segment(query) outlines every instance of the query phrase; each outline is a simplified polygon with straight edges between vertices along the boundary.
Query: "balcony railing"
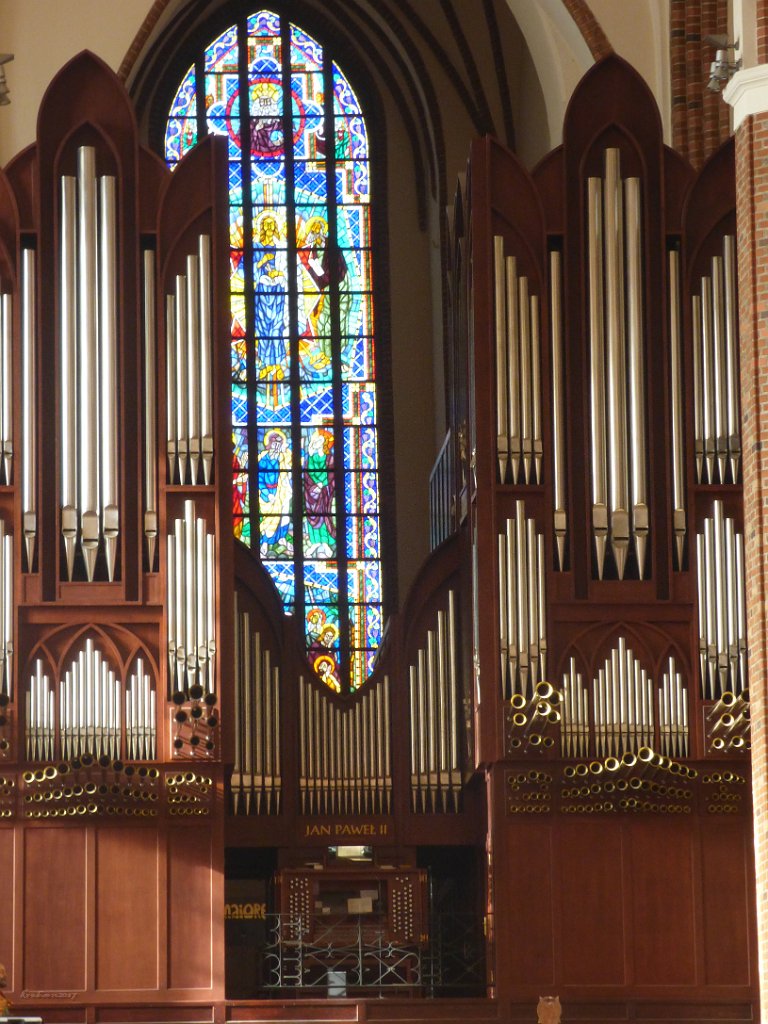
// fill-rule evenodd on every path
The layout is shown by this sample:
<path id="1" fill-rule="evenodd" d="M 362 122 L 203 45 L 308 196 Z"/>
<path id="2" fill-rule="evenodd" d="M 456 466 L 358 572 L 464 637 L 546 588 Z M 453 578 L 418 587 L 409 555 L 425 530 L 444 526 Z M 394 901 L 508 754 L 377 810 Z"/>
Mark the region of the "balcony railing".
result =
<path id="1" fill-rule="evenodd" d="M 457 529 L 457 491 L 455 475 L 455 467 L 456 463 L 452 431 L 448 431 L 430 474 L 429 488 L 430 506 L 430 543 L 432 551 Z"/>

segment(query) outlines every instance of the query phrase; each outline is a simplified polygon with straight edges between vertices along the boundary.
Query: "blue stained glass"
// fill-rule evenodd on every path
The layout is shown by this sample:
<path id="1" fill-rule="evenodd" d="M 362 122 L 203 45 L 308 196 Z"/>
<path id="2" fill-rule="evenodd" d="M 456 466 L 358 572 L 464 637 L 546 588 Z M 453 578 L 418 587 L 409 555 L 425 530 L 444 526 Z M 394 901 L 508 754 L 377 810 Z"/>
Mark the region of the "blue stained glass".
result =
<path id="1" fill-rule="evenodd" d="M 371 383 L 350 382 L 342 384 L 342 414 L 345 422 L 349 423 L 370 424 L 375 424 L 376 418 L 375 384 Z"/>
<path id="2" fill-rule="evenodd" d="M 289 384 L 281 382 L 261 382 L 256 384 L 256 397 L 257 419 L 260 424 L 265 423 L 286 426 L 291 424 L 291 417 L 290 388 Z"/>
<path id="3" fill-rule="evenodd" d="M 291 62 L 293 67 L 308 70 L 317 70 L 322 68 L 323 60 L 323 51 L 321 46 L 313 39 L 292 23 L 290 27 L 291 47 Z"/>
<path id="4" fill-rule="evenodd" d="M 345 475 L 345 509 L 348 514 L 362 513 L 367 514 L 378 514 L 379 510 L 378 493 L 378 477 L 376 473 L 368 473 L 350 472 Z"/>
<path id="5" fill-rule="evenodd" d="M 303 467 L 307 468 L 313 459 L 315 465 L 321 465 L 325 469 L 331 469 L 335 466 L 334 453 L 334 437 L 333 430 L 326 427 L 320 427 L 306 428 L 302 429 L 302 450 L 301 454 Z"/>
<path id="6" fill-rule="evenodd" d="M 227 137 L 228 155 L 229 160 L 232 161 L 240 158 L 240 147 L 239 122 L 231 122 L 223 117 L 208 117 L 207 121 L 209 134 L 223 136 Z"/>
<path id="7" fill-rule="evenodd" d="M 343 338 L 341 342 L 342 350 L 342 377 L 347 380 L 356 381 L 364 381 L 373 379 L 374 375 L 373 342 L 371 338 L 360 336 L 353 338 Z"/>
<path id="8" fill-rule="evenodd" d="M 307 560 L 304 564 L 304 579 L 307 592 L 307 605 L 314 604 L 338 603 L 338 572 L 337 563 L 325 561 Z"/>
<path id="9" fill-rule="evenodd" d="M 236 68 L 235 73 L 225 74 L 207 74 L 205 78 L 206 98 L 206 110 L 209 117 L 222 117 L 236 119 L 240 117 L 239 102 L 239 81 Z"/>
<path id="10" fill-rule="evenodd" d="M 330 385 L 322 384 L 307 383 L 300 386 L 300 419 L 302 424 L 311 425 L 309 424 L 329 426 L 332 430 L 334 411 L 333 390 Z"/>
<path id="11" fill-rule="evenodd" d="M 370 194 L 369 177 L 369 166 L 367 161 L 347 161 L 336 165 L 336 202 L 341 203 L 367 203 Z"/>
<path id="12" fill-rule="evenodd" d="M 377 433 L 374 427 L 360 428 L 346 427 L 344 431 L 344 464 L 347 469 L 375 469 L 377 462 Z"/>
<path id="13" fill-rule="evenodd" d="M 368 149 L 367 134 L 357 99 L 346 78 L 334 62 L 333 68 L 334 114 L 337 126 L 342 125 L 346 136 L 343 148 L 343 152 L 338 154 L 339 158 L 348 158 L 346 154 L 353 159 L 364 159 L 368 157 Z"/>
<path id="14" fill-rule="evenodd" d="M 382 622 L 381 606 L 372 604 L 365 605 L 350 605 L 350 623 L 351 643 L 353 647 L 362 648 L 367 648 L 377 647 L 381 640 Z"/>
<path id="15" fill-rule="evenodd" d="M 346 521 L 346 553 L 348 558 L 356 560 L 376 557 L 380 548 L 379 521 L 377 516 L 349 516 Z"/>
<path id="16" fill-rule="evenodd" d="M 250 509 L 249 481 L 247 473 L 239 472 L 233 473 L 233 515 L 237 517 L 248 516 Z"/>
<path id="17" fill-rule="evenodd" d="M 233 382 L 232 387 L 232 419 L 234 426 L 247 425 L 248 419 L 248 412 L 247 391 L 245 386 L 239 383 Z"/>
<path id="18" fill-rule="evenodd" d="M 247 34 L 250 36 L 262 36 L 267 37 L 271 36 L 280 37 L 280 20 L 278 16 L 270 11 L 263 10 L 250 16 L 247 21 Z"/>
<path id="19" fill-rule="evenodd" d="M 166 158 L 170 161 L 178 161 L 197 143 L 197 122 L 195 118 L 178 118 L 169 120 L 166 127 L 165 146 Z"/>
<path id="20" fill-rule="evenodd" d="M 237 43 L 237 26 L 231 26 L 207 47 L 204 58 L 204 66 L 206 71 L 215 71 L 232 70 L 237 71 L 238 60 L 237 55 L 238 50 Z"/>
<path id="21" fill-rule="evenodd" d="M 233 471 L 239 472 L 248 470 L 248 448 L 247 429 L 242 427 L 233 426 Z"/>
<path id="22" fill-rule="evenodd" d="M 271 448 L 272 456 L 280 462 L 275 467 L 286 471 L 290 469 L 291 437 L 290 432 L 284 430 L 278 425 L 265 425 L 258 428 L 256 433 L 259 452 L 262 453 Z M 260 467 L 263 462 L 260 458 Z"/>
<path id="23" fill-rule="evenodd" d="M 282 600 L 287 614 L 290 614 L 295 597 L 295 563 L 291 561 L 280 561 L 264 560 L 264 565 L 273 581 Z"/>
<path id="24" fill-rule="evenodd" d="M 382 598 L 381 577 L 381 566 L 379 560 L 369 560 L 365 561 L 348 561 L 347 577 L 348 585 L 348 599 L 352 603 L 380 602 Z"/>
<path id="25" fill-rule="evenodd" d="M 189 117 L 195 118 L 197 110 L 195 68 L 193 64 L 187 72 L 172 103 L 168 116 L 172 118 Z"/>
<path id="26" fill-rule="evenodd" d="M 327 193 L 326 186 L 326 174 L 324 162 L 307 161 L 302 159 L 294 163 L 294 185 L 295 189 L 310 193 L 325 201 Z"/>
<path id="27" fill-rule="evenodd" d="M 242 205 L 242 167 L 239 161 L 230 161 L 228 165 L 228 179 L 230 198 L 230 203 L 237 206 Z M 239 193 L 237 198 L 233 198 L 233 193 Z"/>
<path id="28" fill-rule="evenodd" d="M 232 376 L 233 381 L 246 382 L 246 350 L 245 341 L 241 338 L 237 338 L 232 340 L 231 351 Z"/>
<path id="29" fill-rule="evenodd" d="M 366 205 L 348 205 L 337 207 L 337 234 L 339 245 L 342 249 L 355 248 L 369 248 L 371 243 L 370 236 L 370 208 Z"/>

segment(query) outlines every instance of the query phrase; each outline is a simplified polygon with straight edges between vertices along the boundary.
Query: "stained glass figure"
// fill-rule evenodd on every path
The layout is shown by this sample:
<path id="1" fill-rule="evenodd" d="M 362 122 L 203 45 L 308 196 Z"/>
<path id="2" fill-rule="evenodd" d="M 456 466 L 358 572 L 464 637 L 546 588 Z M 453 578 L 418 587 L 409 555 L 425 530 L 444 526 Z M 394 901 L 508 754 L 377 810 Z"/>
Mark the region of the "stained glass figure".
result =
<path id="1" fill-rule="evenodd" d="M 165 136 L 165 158 L 172 168 L 197 141 L 199 130 L 224 136 L 228 145 L 231 338 L 233 457 L 233 511 L 235 536 L 258 553 L 287 610 L 303 623 L 303 646 L 310 666 L 327 685 L 338 692 L 358 688 L 370 674 L 382 633 L 382 584 L 380 536 L 368 135 L 362 111 L 349 81 L 318 41 L 269 10 L 258 11 L 247 17 L 245 32 L 233 25 L 218 36 L 184 76 L 169 110 Z"/>

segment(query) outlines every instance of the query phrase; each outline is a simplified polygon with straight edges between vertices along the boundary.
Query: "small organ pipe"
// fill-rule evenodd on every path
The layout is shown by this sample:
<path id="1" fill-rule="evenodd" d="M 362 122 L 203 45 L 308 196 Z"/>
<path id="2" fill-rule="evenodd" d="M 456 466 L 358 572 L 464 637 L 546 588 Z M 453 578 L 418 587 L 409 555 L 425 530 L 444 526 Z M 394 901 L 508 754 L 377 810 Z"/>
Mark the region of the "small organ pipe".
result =
<path id="1" fill-rule="evenodd" d="M 520 372 L 521 398 L 520 409 L 522 460 L 524 477 L 523 482 L 532 482 L 533 451 L 533 422 L 531 394 L 532 357 L 531 342 L 530 303 L 527 277 L 519 277 L 519 304 Z"/>
<path id="2" fill-rule="evenodd" d="M 175 363 L 176 371 L 175 394 L 177 435 L 176 444 L 179 483 L 185 483 L 187 475 L 188 443 L 188 348 L 187 291 L 187 282 L 184 275 L 176 275 L 175 305 Z"/>
<path id="3" fill-rule="evenodd" d="M 704 459 L 704 420 L 703 409 L 705 401 L 703 379 L 701 344 L 702 340 L 702 305 L 700 296 L 694 295 L 692 299 L 693 372 L 694 410 L 694 429 L 696 480 L 700 483 L 704 481 L 705 464 Z"/>
<path id="4" fill-rule="evenodd" d="M 169 469 L 169 482 L 175 482 L 177 448 L 177 439 L 179 435 L 179 426 L 177 421 L 176 388 L 177 375 L 176 368 L 176 312 L 175 297 L 169 294 L 166 298 L 166 406 L 167 454 Z"/>
<path id="5" fill-rule="evenodd" d="M 187 372 L 188 448 L 191 484 L 197 483 L 201 452 L 200 419 L 200 293 L 199 260 L 197 255 L 188 255 L 186 266 L 186 298 L 187 304 L 186 315 L 187 337 L 186 341 L 187 357 Z"/>
<path id="6" fill-rule="evenodd" d="M 714 403 L 714 445 L 717 474 L 716 479 L 725 482 L 728 453 L 726 406 L 727 394 L 727 371 L 725 349 L 725 327 L 723 262 L 721 257 L 716 256 L 712 258 L 711 271 L 712 331 L 712 387 Z"/>
<path id="7" fill-rule="evenodd" d="M 535 474 L 535 482 L 541 483 L 541 470 L 543 454 L 541 403 L 541 351 L 539 305 L 538 296 L 530 296 L 531 368 L 530 378 L 532 415 L 532 433 L 533 459 Z M 529 483 L 534 481 L 529 477 Z"/>
<path id="8" fill-rule="evenodd" d="M 550 254 L 550 318 L 552 342 L 553 448 L 553 520 L 558 569 L 563 572 L 565 565 L 565 541 L 567 530 L 567 515 L 565 499 L 566 477 L 566 434 L 564 414 L 564 374 L 562 332 L 562 284 L 561 253 L 553 250 Z"/>

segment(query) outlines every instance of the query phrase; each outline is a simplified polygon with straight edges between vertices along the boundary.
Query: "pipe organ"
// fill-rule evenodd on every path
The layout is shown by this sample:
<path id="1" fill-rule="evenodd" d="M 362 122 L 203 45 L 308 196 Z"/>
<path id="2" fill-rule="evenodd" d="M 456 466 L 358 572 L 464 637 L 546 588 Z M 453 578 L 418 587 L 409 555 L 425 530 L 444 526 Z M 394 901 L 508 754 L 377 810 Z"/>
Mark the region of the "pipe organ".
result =
<path id="1" fill-rule="evenodd" d="M 0 174 L 0 873 L 9 912 L 0 926 L 0 957 L 9 967 L 14 1005 L 66 1023 L 108 1020 L 116 1005 L 166 1024 L 186 1016 L 225 1021 L 259 1012 L 228 999 L 224 917 L 225 883 L 261 886 L 231 917 L 260 926 L 252 986 L 278 1016 L 313 976 L 325 999 L 339 988 L 358 999 L 375 961 L 381 1021 L 403 1016 L 398 991 L 428 1017 L 527 1020 L 540 991 L 557 991 L 574 1019 L 747 1020 L 755 993 L 752 923 L 742 904 L 750 886 L 749 766 L 750 726 L 741 505 L 733 161 L 728 147 L 697 175 L 665 146 L 648 91 L 616 56 L 599 63 L 574 94 L 560 146 L 531 173 L 493 139 L 475 142 L 455 210 L 449 435 L 440 456 L 436 543 L 400 610 L 390 606 L 369 679 L 354 693 L 334 693 L 313 670 L 305 637 L 308 609 L 284 604 L 258 555 L 232 538 L 232 382 L 225 147 L 204 139 L 170 173 L 140 141 L 126 93 L 106 66 L 84 53 L 60 73 L 43 100 L 38 141 Z M 359 975 L 338 979 L 353 943 L 366 947 Z M 440 925 L 448 894 L 462 904 L 463 924 Z M 273 988 L 264 981 L 275 957 L 285 970 Z M 346 945 L 324 938 L 339 916 Z M 299 464 L 292 470 L 294 501 L 306 484 Z M 51 914 L 56 913 L 58 957 L 50 957 Z M 438 1003 L 461 989 L 462 1002 L 444 1013 Z M 258 453 L 250 451 L 249 484 L 259 480 Z M 286 907 L 266 896 L 272 875 Z M 475 934 L 480 955 L 468 966 L 466 950 Z M 315 644 L 327 651 L 337 640 L 329 629 Z M 295 918 L 312 916 L 312 935 Z"/>

